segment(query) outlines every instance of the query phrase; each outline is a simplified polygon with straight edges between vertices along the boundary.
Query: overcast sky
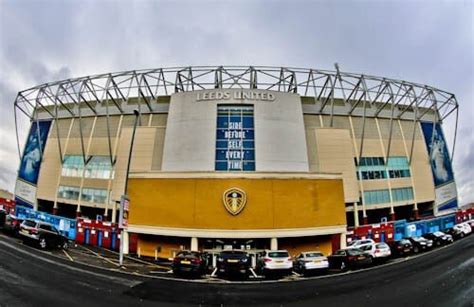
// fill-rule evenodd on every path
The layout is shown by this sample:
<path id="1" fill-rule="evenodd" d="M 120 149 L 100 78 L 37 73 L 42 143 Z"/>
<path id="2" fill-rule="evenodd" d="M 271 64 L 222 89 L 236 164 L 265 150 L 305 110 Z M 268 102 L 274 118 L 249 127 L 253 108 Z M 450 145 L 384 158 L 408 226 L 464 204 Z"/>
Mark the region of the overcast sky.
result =
<path id="1" fill-rule="evenodd" d="M 46 82 L 92 74 L 125 70 L 192 65 L 265 65 L 333 69 L 333 63 L 338 62 L 342 71 L 377 75 L 428 84 L 455 94 L 460 105 L 459 131 L 454 158 L 454 167 L 461 204 L 474 200 L 474 53 L 473 48 L 474 26 L 474 1 L 288 1 L 88 1 L 0 1 L 0 187 L 13 191 L 16 174 L 19 163 L 13 116 L 13 102 L 18 91 Z M 443 124 L 449 144 L 454 140 L 454 116 Z M 29 126 L 22 120 L 20 138 L 22 145 Z"/>

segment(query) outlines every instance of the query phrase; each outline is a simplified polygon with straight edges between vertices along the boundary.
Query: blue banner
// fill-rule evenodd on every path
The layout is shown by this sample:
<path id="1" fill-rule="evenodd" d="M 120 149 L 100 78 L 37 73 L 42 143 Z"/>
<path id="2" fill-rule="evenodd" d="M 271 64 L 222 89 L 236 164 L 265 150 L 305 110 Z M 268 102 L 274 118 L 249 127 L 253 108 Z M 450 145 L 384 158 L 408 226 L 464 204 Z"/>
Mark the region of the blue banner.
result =
<path id="1" fill-rule="evenodd" d="M 51 124 L 51 121 L 40 121 L 38 122 L 33 122 L 30 131 L 25 147 L 19 170 L 18 176 L 19 178 L 36 185 L 37 184 L 42 157 L 42 153 L 44 150 L 47 138 Z"/>
<path id="2" fill-rule="evenodd" d="M 420 122 L 429 156 L 430 163 L 432 171 L 435 188 L 436 198 L 436 211 L 441 211 L 456 208 L 457 206 L 457 193 L 451 161 L 448 150 L 447 144 L 442 131 L 440 123 L 433 124 L 432 122 Z"/>

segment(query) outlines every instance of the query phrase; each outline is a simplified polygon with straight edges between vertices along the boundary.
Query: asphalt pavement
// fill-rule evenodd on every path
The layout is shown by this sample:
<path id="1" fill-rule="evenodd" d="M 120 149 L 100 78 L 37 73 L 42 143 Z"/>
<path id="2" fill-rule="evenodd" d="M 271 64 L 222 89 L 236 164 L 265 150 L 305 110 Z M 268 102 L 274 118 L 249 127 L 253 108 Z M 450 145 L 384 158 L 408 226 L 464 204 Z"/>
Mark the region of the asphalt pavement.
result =
<path id="1" fill-rule="evenodd" d="M 404 306 L 474 306 L 474 234 L 451 245 L 406 261 L 341 275 L 320 278 L 281 282 L 231 283 L 187 282 L 120 273 L 113 269 L 99 269 L 57 257 L 52 254 L 39 251 L 32 247 L 23 245 L 16 240 L 0 235 L 0 306 L 200 306 L 241 306 L 245 305 L 272 306 Z"/>

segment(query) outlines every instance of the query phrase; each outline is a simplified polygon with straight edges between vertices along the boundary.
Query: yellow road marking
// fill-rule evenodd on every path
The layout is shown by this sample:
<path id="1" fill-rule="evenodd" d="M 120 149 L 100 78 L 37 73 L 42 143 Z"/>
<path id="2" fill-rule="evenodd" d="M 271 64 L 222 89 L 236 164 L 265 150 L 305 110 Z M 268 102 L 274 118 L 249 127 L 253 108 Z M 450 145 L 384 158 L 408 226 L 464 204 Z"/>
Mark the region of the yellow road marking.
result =
<path id="1" fill-rule="evenodd" d="M 84 249 L 85 249 L 95 255 L 99 258 L 100 258 L 116 266 L 120 267 L 120 264 L 118 263 L 116 263 L 105 257 L 104 257 L 101 255 L 88 248 L 81 245 L 77 245 L 79 246 Z M 121 267 L 125 268 L 127 267 L 123 266 Z"/>
<path id="2" fill-rule="evenodd" d="M 63 248 L 62 250 L 66 256 L 71 260 L 69 261 L 74 261 L 74 260 Z"/>

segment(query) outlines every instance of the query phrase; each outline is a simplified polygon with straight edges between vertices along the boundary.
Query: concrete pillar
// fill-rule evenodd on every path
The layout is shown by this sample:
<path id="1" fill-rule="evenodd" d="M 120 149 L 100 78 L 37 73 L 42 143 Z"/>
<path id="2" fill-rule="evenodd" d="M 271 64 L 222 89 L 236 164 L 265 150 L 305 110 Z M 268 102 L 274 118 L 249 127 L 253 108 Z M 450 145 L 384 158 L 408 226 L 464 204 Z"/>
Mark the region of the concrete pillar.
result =
<path id="1" fill-rule="evenodd" d="M 418 209 L 414 209 L 413 212 L 414 217 L 417 221 L 419 218 L 419 210 Z"/>
<path id="2" fill-rule="evenodd" d="M 53 215 L 57 215 L 58 211 L 58 209 L 55 205 L 55 207 L 53 207 L 52 213 Z"/>
<path id="3" fill-rule="evenodd" d="M 359 218 L 358 213 L 357 202 L 354 202 L 353 209 L 354 207 L 354 223 L 355 227 L 358 227 L 359 225 Z"/>
<path id="4" fill-rule="evenodd" d="M 270 249 L 273 250 L 278 250 L 278 242 L 277 238 L 271 238 L 270 243 Z"/>
<path id="5" fill-rule="evenodd" d="M 347 243 L 346 233 L 344 232 L 345 233 L 341 233 L 340 236 L 340 248 L 342 249 L 346 248 L 346 241 Z"/>
<path id="6" fill-rule="evenodd" d="M 391 221 L 395 221 L 396 220 L 396 216 L 395 212 L 391 212 L 390 217 L 391 215 Z"/>
<path id="7" fill-rule="evenodd" d="M 191 251 L 198 251 L 198 238 L 196 237 L 192 237 L 191 240 Z"/>
<path id="8" fill-rule="evenodd" d="M 117 204 L 115 201 L 113 204 L 112 213 L 112 217 L 111 221 L 112 223 L 116 223 L 117 219 Z"/>
<path id="9" fill-rule="evenodd" d="M 123 232 L 122 230 L 123 240 L 123 252 L 125 255 L 129 254 L 129 236 L 128 232 L 124 230 Z"/>
<path id="10" fill-rule="evenodd" d="M 364 213 L 363 220 L 363 225 L 367 225 L 368 223 L 368 218 Z"/>

